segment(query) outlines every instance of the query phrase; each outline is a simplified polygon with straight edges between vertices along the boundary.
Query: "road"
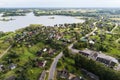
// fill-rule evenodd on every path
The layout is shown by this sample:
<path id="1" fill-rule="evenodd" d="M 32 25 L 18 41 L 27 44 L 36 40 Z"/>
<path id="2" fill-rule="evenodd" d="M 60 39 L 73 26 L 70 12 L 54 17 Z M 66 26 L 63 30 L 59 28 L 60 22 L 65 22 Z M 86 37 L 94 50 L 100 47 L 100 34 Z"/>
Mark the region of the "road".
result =
<path id="1" fill-rule="evenodd" d="M 118 26 L 117 22 L 115 25 L 117 25 L 111 30 L 111 34 Z"/>
<path id="2" fill-rule="evenodd" d="M 51 65 L 49 72 L 48 80 L 54 80 L 54 75 L 56 68 L 57 63 L 59 59 L 63 56 L 63 55 L 62 51 L 61 53 L 57 55 L 54 59 L 54 60 Z M 74 43 L 76 43 L 76 40 L 75 42 L 68 46 L 68 49 L 72 51 L 72 53 L 77 53 L 81 50 L 74 49 L 72 48 Z M 87 34 L 83 37 L 81 38 L 88 37 L 94 33 L 97 29 L 97 28 L 96 26 L 95 29 L 93 31 Z M 93 23 L 94 25 L 95 26 L 96 22 Z"/>
<path id="3" fill-rule="evenodd" d="M 12 45 L 8 47 L 0 56 L 1 59 L 9 50 L 12 46 Z"/>
<path id="4" fill-rule="evenodd" d="M 88 37 L 94 33 L 98 28 L 96 26 L 95 29 L 91 32 L 90 33 L 85 35 L 84 37 Z"/>
<path id="5" fill-rule="evenodd" d="M 89 33 L 82 37 L 80 38 L 88 37 L 94 33 L 98 28 L 96 27 L 96 23 L 98 22 L 94 22 L 93 24 L 95 28 L 92 32 Z"/>
<path id="6" fill-rule="evenodd" d="M 74 43 L 76 43 L 76 41 L 67 47 L 69 48 L 67 49 L 71 50 L 72 53 L 79 53 L 80 50 L 74 49 L 72 48 Z M 95 29 L 91 32 L 80 38 L 88 37 L 94 33 L 98 28 L 96 26 Z M 96 23 L 97 22 L 94 22 L 94 26 Z"/>
<path id="7" fill-rule="evenodd" d="M 74 49 L 72 48 L 74 43 L 76 43 L 76 41 L 67 47 L 69 48 L 67 49 L 71 50 L 72 53 L 79 53 L 80 50 Z M 97 29 L 97 27 L 95 27 L 95 29 L 91 32 L 88 34 L 87 34 L 83 37 L 80 38 L 88 37 L 94 33 Z"/>
<path id="8" fill-rule="evenodd" d="M 74 43 L 76 42 L 73 43 L 68 46 L 69 51 L 70 49 L 71 51 L 71 52 L 75 54 L 75 53 L 79 53 L 80 50 L 74 49 L 72 48 Z"/>
<path id="9" fill-rule="evenodd" d="M 48 80 L 54 80 L 54 74 L 56 69 L 56 65 L 57 65 L 59 59 L 63 56 L 63 52 L 60 52 L 54 59 L 54 60 L 51 65 L 49 72 Z"/>
<path id="10" fill-rule="evenodd" d="M 116 40 L 116 42 L 117 44 L 119 40 L 120 42 L 120 38 Z"/>
<path id="11" fill-rule="evenodd" d="M 72 48 L 74 44 L 75 43 L 76 43 L 76 41 L 70 45 L 68 47 L 69 51 L 70 49 L 73 54 L 78 53 L 79 53 L 80 50 L 76 49 L 74 49 Z M 86 36 L 89 36 L 94 33 L 97 29 L 96 27 L 93 31 L 88 34 L 87 33 L 84 37 L 81 38 L 84 38 Z M 120 71 L 120 64 L 117 64 L 119 65 L 115 67 L 114 70 Z M 117 43 L 120 39 L 120 38 L 116 40 Z"/>
<path id="12" fill-rule="evenodd" d="M 117 22 L 115 25 L 116 25 L 111 31 L 111 33 L 116 34 L 118 33 L 113 33 L 113 32 L 118 26 Z M 118 42 L 120 39 L 120 38 L 116 40 L 116 43 L 118 43 Z"/>
<path id="13" fill-rule="evenodd" d="M 45 69 L 41 74 L 40 78 L 38 79 L 40 80 L 44 80 L 46 72 Z"/>

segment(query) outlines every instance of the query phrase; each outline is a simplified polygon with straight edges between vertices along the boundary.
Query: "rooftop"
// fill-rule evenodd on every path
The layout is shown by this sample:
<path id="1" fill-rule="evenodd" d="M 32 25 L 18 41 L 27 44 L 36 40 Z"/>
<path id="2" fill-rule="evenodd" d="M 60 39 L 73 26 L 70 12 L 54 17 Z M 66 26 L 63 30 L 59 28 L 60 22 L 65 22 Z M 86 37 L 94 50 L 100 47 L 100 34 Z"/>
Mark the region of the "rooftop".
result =
<path id="1" fill-rule="evenodd" d="M 87 49 L 81 51 L 79 52 L 90 54 L 92 54 L 94 51 Z"/>
<path id="2" fill-rule="evenodd" d="M 114 62 L 118 64 L 119 63 L 117 59 L 115 58 L 102 53 L 99 53 L 97 57 L 103 58 Z"/>

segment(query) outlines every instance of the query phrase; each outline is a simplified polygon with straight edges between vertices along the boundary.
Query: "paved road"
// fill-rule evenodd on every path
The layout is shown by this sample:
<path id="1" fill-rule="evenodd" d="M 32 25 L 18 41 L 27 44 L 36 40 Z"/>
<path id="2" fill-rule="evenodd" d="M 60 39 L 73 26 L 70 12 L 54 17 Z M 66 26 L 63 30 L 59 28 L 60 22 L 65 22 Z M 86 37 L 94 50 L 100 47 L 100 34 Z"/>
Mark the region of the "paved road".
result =
<path id="1" fill-rule="evenodd" d="M 94 22 L 93 24 L 95 28 L 92 32 L 89 33 L 82 37 L 80 38 L 88 37 L 94 33 L 98 28 L 96 27 L 96 23 L 98 22 Z"/>
<path id="2" fill-rule="evenodd" d="M 50 68 L 49 73 L 48 80 L 54 80 L 54 75 L 56 67 L 58 61 L 63 55 L 62 51 L 60 54 L 59 54 L 55 57 L 53 62 Z M 68 45 L 68 50 L 69 48 L 72 52 L 73 53 L 77 53 L 81 50 L 74 49 L 72 48 L 74 43 L 76 43 L 76 41 L 73 43 L 69 46 Z M 87 37 L 93 34 L 97 29 L 97 27 L 95 27 L 95 29 L 91 32 L 90 33 L 85 35 L 84 37 Z M 94 27 L 96 23 L 97 22 L 94 22 Z M 82 38 L 83 38 L 83 37 L 82 36 Z"/>
<path id="3" fill-rule="evenodd" d="M 84 37 L 88 37 L 94 33 L 98 28 L 96 26 L 95 29 L 91 32 L 90 33 L 85 35 Z"/>
<path id="4" fill-rule="evenodd" d="M 115 25 L 117 25 L 111 30 L 111 34 L 118 26 L 117 22 Z"/>
<path id="5" fill-rule="evenodd" d="M 80 50 L 76 49 L 74 49 L 72 48 L 74 43 L 76 43 L 76 41 L 73 43 L 69 46 L 68 45 L 68 49 L 72 51 L 73 55 L 75 53 L 79 53 Z M 120 64 L 117 64 L 119 65 L 115 67 L 114 70 L 120 71 Z M 88 36 L 89 36 L 97 30 L 97 29 L 96 27 L 93 31 L 88 34 L 87 35 Z M 116 40 L 117 43 L 120 39 L 120 38 Z M 82 38 L 83 38 L 83 37 L 82 36 Z M 86 36 L 86 35 L 85 35 L 85 36 Z"/>
<path id="6" fill-rule="evenodd" d="M 111 31 L 112 34 L 116 34 L 118 33 L 113 33 L 113 32 L 118 26 L 117 22 L 115 25 L 116 25 Z M 120 38 L 116 40 L 116 43 L 118 43 L 118 42 L 120 39 Z"/>
<path id="7" fill-rule="evenodd" d="M 119 40 L 120 42 L 120 38 L 116 40 L 116 42 L 117 44 Z"/>
<path id="8" fill-rule="evenodd" d="M 54 80 L 54 75 L 56 68 L 56 64 L 57 66 L 58 61 L 63 55 L 63 53 L 61 51 L 60 54 L 59 54 L 55 57 L 53 62 L 50 68 L 49 73 L 48 80 Z"/>
<path id="9" fill-rule="evenodd" d="M 70 52 L 74 53 L 72 54 L 79 53 L 80 50 L 74 49 L 72 48 L 74 43 L 73 43 L 67 47 L 69 48 L 68 49 L 72 51 Z"/>
<path id="10" fill-rule="evenodd" d="M 40 78 L 38 79 L 40 80 L 44 80 L 45 78 L 45 73 L 46 75 L 45 69 L 41 74 Z"/>
<path id="11" fill-rule="evenodd" d="M 72 48 L 74 43 L 76 43 L 76 40 L 75 42 L 68 46 L 68 49 L 72 51 L 72 53 L 79 53 L 80 50 L 74 49 Z M 80 38 L 88 37 L 94 33 L 98 28 L 96 26 L 95 29 L 91 32 Z M 97 22 L 94 22 L 94 26 L 96 23 Z"/>
<path id="12" fill-rule="evenodd" d="M 12 45 L 8 47 L 0 56 L 1 59 L 9 50 L 12 46 Z"/>

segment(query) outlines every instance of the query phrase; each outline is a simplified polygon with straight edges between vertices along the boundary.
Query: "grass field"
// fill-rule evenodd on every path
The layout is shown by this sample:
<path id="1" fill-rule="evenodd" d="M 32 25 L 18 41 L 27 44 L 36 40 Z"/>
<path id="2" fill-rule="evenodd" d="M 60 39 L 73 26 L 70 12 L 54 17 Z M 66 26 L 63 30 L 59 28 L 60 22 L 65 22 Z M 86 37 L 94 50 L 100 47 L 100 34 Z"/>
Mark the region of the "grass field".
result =
<path id="1" fill-rule="evenodd" d="M 0 40 L 0 55 L 4 53 L 4 51 L 11 45 L 7 42 L 2 41 L 4 40 Z"/>

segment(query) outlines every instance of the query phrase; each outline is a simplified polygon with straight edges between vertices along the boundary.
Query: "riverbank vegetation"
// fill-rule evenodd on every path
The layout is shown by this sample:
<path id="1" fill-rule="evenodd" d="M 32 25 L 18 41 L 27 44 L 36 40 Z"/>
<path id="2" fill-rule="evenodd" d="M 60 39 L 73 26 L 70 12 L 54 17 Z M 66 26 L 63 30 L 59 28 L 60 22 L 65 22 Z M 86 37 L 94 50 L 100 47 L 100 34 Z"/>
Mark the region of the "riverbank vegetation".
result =
<path id="1" fill-rule="evenodd" d="M 0 55 L 4 55 L 0 58 L 0 80 L 12 79 L 19 80 L 37 80 L 40 76 L 43 70 L 49 70 L 54 58 L 57 55 L 62 51 L 63 51 L 64 56 L 59 60 L 57 66 L 57 70 L 67 70 L 67 73 L 71 73 L 77 77 L 81 77 L 86 80 L 91 80 L 90 77 L 83 73 L 82 68 L 83 68 L 97 75 L 100 79 L 101 80 L 120 80 L 120 73 L 111 69 L 100 63 L 98 63 L 81 55 L 74 55 L 67 49 L 69 45 L 75 42 L 76 42 L 73 47 L 74 48 L 79 50 L 83 50 L 87 48 L 91 50 L 93 50 L 99 52 L 101 51 L 108 55 L 115 57 L 120 63 L 120 44 L 119 40 L 120 36 L 119 32 L 120 30 L 119 25 L 116 25 L 115 21 L 110 20 L 109 18 L 113 17 L 113 15 L 118 15 L 120 12 L 112 11 L 111 9 L 109 10 L 104 11 L 103 9 L 92 9 L 88 10 L 88 9 L 83 10 L 83 9 L 79 10 L 75 9 L 74 10 L 54 9 L 47 9 L 49 10 L 43 9 L 27 9 L 17 10 L 17 9 L 10 11 L 9 9 L 5 11 L 3 8 L 3 15 L 6 16 L 21 16 L 29 12 L 33 11 L 35 16 L 48 15 L 57 15 L 74 16 L 78 16 L 85 17 L 86 22 L 82 23 L 64 24 L 59 24 L 52 26 L 45 26 L 37 24 L 32 24 L 24 28 L 19 29 L 14 32 L 0 32 Z M 56 78 L 61 79 L 60 76 L 56 76 Z M 6 49 L 10 46 L 12 47 L 8 50 Z M 91 32 L 95 30 L 95 32 L 91 33 Z"/>
<path id="2" fill-rule="evenodd" d="M 11 76 L 19 80 L 19 79 L 23 79 L 28 80 L 26 79 L 34 80 L 38 79 L 39 76 L 43 69 L 48 70 L 52 62 L 54 57 L 58 54 L 66 47 L 77 39 L 79 39 L 79 36 L 82 36 L 79 31 L 86 33 L 87 33 L 93 29 L 82 27 L 86 25 L 87 26 L 92 23 L 81 24 L 83 23 L 79 23 L 77 24 L 61 24 L 60 27 L 48 27 L 40 25 L 34 24 L 31 25 L 25 28 L 20 29 L 13 33 L 14 32 L 9 32 L 9 34 L 1 32 L 1 39 L 6 40 L 4 39 L 10 40 L 9 45 L 12 45 L 12 48 L 4 55 L 0 61 L 0 62 L 2 66 L 0 74 L 0 79 L 10 78 Z M 44 62 L 46 63 L 44 67 L 42 67 Z M 37 76 L 32 77 L 31 74 Z M 5 46 L 7 46 L 7 44 L 3 44 Z M 0 44 L 2 45 L 2 43 Z"/>

